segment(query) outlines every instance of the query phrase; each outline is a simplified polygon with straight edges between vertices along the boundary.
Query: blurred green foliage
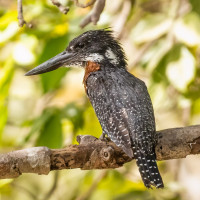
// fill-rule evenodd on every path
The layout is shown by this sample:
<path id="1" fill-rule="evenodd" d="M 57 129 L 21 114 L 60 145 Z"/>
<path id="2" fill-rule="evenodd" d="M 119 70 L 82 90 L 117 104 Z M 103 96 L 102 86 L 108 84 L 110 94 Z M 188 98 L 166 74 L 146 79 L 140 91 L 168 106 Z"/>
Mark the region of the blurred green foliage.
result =
<path id="1" fill-rule="evenodd" d="M 65 49 L 68 42 L 69 37 L 66 33 L 66 35 L 48 40 L 44 48 L 44 50 L 40 57 L 38 62 L 41 63 L 45 61 L 59 53 Z M 48 92 L 55 89 L 59 87 L 61 79 L 64 77 L 67 71 L 62 68 L 59 69 L 54 72 L 51 72 L 47 74 L 42 74 L 41 77 L 42 84 L 44 93 Z M 53 52 L 52 49 L 55 49 Z"/>
<path id="2" fill-rule="evenodd" d="M 146 82 L 153 102 L 158 129 L 168 128 L 199 123 L 200 119 L 200 28 L 200 0 L 156 0 L 144 0 L 130 1 L 128 14 L 124 15 L 121 9 L 127 1 L 118 0 L 111 7 L 112 1 L 107 0 L 107 6 L 101 16 L 98 27 L 90 25 L 83 30 L 79 28 L 80 21 L 88 14 L 90 8 L 83 9 L 74 6 L 72 1 L 66 0 L 62 2 L 71 7 L 67 15 L 62 14 L 50 1 L 30 0 L 23 1 L 25 21 L 32 24 L 32 28 L 25 26 L 19 29 L 17 19 L 17 6 L 16 1 L 6 0 L 8 1 L 0 1 L 0 142 L 0 148 L 2 152 L 33 146 L 47 146 L 51 148 L 60 148 L 76 142 L 76 135 L 81 134 L 89 134 L 99 137 L 101 133 L 101 127 L 91 106 L 86 97 L 82 83 L 83 73 L 81 69 L 73 69 L 61 68 L 55 71 L 34 77 L 24 77 L 25 72 L 64 50 L 71 39 L 86 30 L 111 26 L 119 36 L 124 47 L 129 61 L 129 70 L 134 74 Z M 75 199 L 84 200 L 113 199 L 118 200 L 147 199 L 158 200 L 162 199 L 177 200 L 182 198 L 184 189 L 180 185 L 175 172 L 169 168 L 165 162 L 159 163 L 166 188 L 162 190 L 146 190 L 143 185 L 134 162 L 132 162 L 119 169 L 104 171 L 91 171 L 71 170 L 59 172 L 59 177 L 53 172 L 47 176 L 25 175 L 15 180 L 0 180 L 0 199 L 43 199 L 47 193 L 52 190 L 51 186 L 56 185 L 49 199 L 61 199 L 70 200 Z"/>

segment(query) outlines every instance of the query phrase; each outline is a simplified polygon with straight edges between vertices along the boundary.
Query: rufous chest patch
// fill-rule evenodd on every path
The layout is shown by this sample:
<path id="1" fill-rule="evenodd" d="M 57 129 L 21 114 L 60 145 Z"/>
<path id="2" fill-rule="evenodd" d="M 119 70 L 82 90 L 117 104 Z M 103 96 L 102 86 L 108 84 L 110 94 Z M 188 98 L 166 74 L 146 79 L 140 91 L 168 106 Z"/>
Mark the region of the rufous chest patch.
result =
<path id="1" fill-rule="evenodd" d="M 97 71 L 100 69 L 100 65 L 94 62 L 88 61 L 85 68 L 85 72 L 83 80 L 83 83 L 85 88 L 86 94 L 87 92 L 87 87 L 86 83 L 88 76 L 89 78 L 90 73 Z"/>

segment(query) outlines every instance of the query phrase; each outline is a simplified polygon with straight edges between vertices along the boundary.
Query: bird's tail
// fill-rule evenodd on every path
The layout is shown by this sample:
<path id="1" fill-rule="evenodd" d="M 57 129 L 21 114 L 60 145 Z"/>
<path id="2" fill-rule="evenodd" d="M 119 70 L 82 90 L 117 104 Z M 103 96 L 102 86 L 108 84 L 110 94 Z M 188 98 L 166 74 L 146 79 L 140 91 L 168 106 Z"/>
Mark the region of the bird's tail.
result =
<path id="1" fill-rule="evenodd" d="M 137 166 L 139 167 L 139 171 L 140 173 L 145 186 L 148 188 L 151 188 L 151 185 L 156 187 L 157 188 L 163 188 L 164 186 L 161 176 L 158 169 L 156 161 L 156 156 L 154 151 L 153 153 L 146 155 L 148 154 L 143 153 L 139 150 L 138 150 L 134 152 L 134 156 L 136 160 Z"/>

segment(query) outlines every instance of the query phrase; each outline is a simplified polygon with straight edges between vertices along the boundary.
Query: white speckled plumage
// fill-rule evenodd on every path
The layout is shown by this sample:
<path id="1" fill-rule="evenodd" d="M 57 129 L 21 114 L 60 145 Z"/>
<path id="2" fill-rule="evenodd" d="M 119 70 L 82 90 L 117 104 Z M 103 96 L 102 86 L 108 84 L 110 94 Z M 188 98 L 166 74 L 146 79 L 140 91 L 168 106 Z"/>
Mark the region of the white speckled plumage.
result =
<path id="1" fill-rule="evenodd" d="M 126 70 L 126 58 L 123 50 L 117 41 L 113 37 L 111 31 L 103 30 L 95 30 L 86 32 L 71 41 L 66 50 L 38 66 L 27 73 L 26 75 L 33 75 L 43 73 L 54 70 L 61 66 L 65 65 L 69 66 L 74 65 L 86 67 L 84 79 L 85 89 L 95 111 L 103 130 L 103 134 L 107 134 L 110 139 L 117 145 L 122 148 L 127 155 L 135 158 L 138 167 L 143 181 L 146 187 L 150 188 L 152 185 L 158 188 L 163 188 L 164 186 L 156 163 L 155 146 L 156 143 L 155 138 L 155 122 L 152 104 L 145 84 Z M 91 63 L 92 68 L 88 70 L 88 64 Z"/>
<path id="2" fill-rule="evenodd" d="M 129 73 L 124 69 L 115 69 L 109 68 L 106 73 L 103 71 L 98 71 L 91 74 L 87 81 L 87 85 L 90 89 L 88 95 L 103 129 L 103 132 L 107 134 L 109 138 L 125 151 L 130 157 L 135 157 L 138 166 L 144 183 L 146 187 L 151 187 L 151 185 L 158 187 L 163 187 L 163 183 L 155 161 L 156 158 L 155 153 L 155 122 L 152 104 L 145 84 L 140 80 Z"/>

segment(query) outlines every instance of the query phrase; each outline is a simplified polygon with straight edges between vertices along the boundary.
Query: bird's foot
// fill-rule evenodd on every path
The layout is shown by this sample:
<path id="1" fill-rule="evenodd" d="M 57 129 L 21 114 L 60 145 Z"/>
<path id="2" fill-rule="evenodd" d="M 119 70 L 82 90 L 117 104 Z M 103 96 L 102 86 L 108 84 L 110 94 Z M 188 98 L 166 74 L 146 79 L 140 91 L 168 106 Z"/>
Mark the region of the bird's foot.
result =
<path id="1" fill-rule="evenodd" d="M 111 140 L 109 137 L 108 138 L 104 132 L 103 132 L 99 139 L 103 141 L 110 142 Z"/>

